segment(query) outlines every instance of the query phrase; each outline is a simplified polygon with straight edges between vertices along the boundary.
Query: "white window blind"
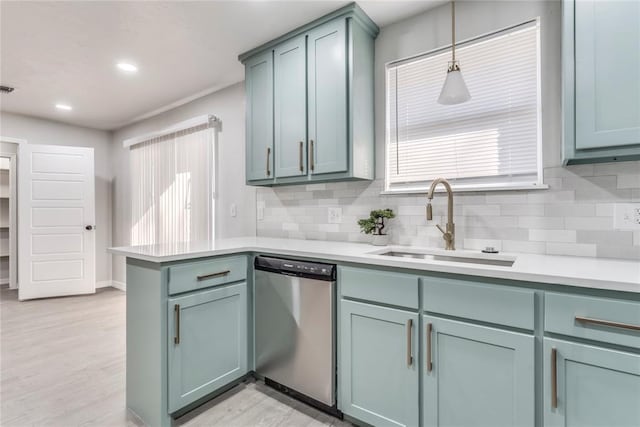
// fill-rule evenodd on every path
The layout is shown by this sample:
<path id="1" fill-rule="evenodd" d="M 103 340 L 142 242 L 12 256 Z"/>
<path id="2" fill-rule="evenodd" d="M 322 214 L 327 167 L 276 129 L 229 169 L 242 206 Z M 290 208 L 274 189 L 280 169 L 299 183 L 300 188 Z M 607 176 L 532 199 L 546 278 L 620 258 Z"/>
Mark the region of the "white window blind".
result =
<path id="1" fill-rule="evenodd" d="M 472 97 L 468 102 L 450 106 L 438 104 L 437 100 L 445 78 L 447 63 L 450 59 L 450 48 L 444 49 L 407 60 L 387 65 L 387 142 L 386 189 L 390 191 L 399 190 L 423 190 L 436 177 L 446 177 L 456 189 L 463 190 L 541 186 L 540 110 L 539 24 L 535 21 L 461 44 L 456 51 L 464 77 Z"/>
<path id="2" fill-rule="evenodd" d="M 184 242 L 213 239 L 214 229 L 214 205 L 213 192 L 215 131 L 206 123 L 200 126 L 161 136 L 131 146 L 130 159 L 132 218 L 130 237 L 132 245 L 142 245 Z"/>

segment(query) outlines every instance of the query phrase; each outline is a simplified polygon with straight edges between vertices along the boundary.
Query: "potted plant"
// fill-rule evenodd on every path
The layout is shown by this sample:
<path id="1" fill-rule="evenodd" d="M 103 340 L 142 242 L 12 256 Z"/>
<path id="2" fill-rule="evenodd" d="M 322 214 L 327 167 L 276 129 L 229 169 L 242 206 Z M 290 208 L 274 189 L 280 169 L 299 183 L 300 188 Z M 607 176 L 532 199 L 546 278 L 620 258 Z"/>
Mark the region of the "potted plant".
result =
<path id="1" fill-rule="evenodd" d="M 358 220 L 358 224 L 361 228 L 361 232 L 373 235 L 372 244 L 378 246 L 384 246 L 388 244 L 388 235 L 383 232 L 385 225 L 385 219 L 391 219 L 395 217 L 395 215 L 391 209 L 371 210 L 369 218 L 362 219 Z"/>

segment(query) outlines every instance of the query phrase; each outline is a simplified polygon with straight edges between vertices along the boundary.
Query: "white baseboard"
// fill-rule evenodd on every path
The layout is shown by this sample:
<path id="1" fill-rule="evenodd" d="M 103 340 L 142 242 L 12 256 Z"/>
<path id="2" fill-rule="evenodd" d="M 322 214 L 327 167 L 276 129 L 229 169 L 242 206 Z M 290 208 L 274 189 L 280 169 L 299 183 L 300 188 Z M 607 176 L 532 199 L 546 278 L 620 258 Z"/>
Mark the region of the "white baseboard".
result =
<path id="1" fill-rule="evenodd" d="M 118 289 L 122 291 L 126 291 L 126 283 L 121 282 L 117 281 L 112 281 L 111 284 L 112 287 L 116 289 Z"/>
<path id="2" fill-rule="evenodd" d="M 96 282 L 96 289 L 101 288 L 108 287 L 112 287 L 119 290 L 126 291 L 126 283 L 121 282 L 117 281 L 105 280 L 107 281 L 102 281 Z"/>
<path id="3" fill-rule="evenodd" d="M 104 280 L 106 281 L 102 281 L 96 282 L 96 289 L 99 288 L 109 287 L 112 286 L 112 281 L 110 280 Z"/>

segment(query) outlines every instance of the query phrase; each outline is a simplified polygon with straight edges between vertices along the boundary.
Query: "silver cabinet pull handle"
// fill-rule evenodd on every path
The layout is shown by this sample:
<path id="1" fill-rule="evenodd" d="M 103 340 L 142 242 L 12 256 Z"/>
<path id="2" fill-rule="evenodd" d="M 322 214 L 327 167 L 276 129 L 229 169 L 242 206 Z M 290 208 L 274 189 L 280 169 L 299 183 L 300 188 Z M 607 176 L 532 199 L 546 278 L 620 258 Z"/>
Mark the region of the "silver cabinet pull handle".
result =
<path id="1" fill-rule="evenodd" d="M 579 316 L 575 316 L 575 320 L 582 323 L 587 323 L 606 326 L 617 328 L 633 330 L 640 331 L 640 325 L 629 324 L 625 323 L 618 322 L 599 319 L 585 317 Z"/>
<path id="2" fill-rule="evenodd" d="M 431 372 L 433 368 L 432 357 L 432 332 L 433 328 L 432 323 L 428 323 L 427 325 L 426 334 L 427 350 L 426 348 L 427 355 L 426 353 L 426 364 L 427 372 Z"/>
<path id="3" fill-rule="evenodd" d="M 300 141 L 299 144 L 299 166 L 300 172 L 302 172 L 304 171 L 303 162 L 303 141 Z"/>
<path id="4" fill-rule="evenodd" d="M 201 281 L 213 278 L 225 276 L 229 274 L 230 274 L 230 270 L 227 270 L 219 272 L 206 274 L 197 276 L 197 281 Z"/>
<path id="5" fill-rule="evenodd" d="M 175 323 L 175 327 L 174 344 L 179 344 L 180 342 L 180 305 L 175 303 L 174 307 Z"/>
<path id="6" fill-rule="evenodd" d="M 412 349 L 412 332 L 413 322 L 410 318 L 407 322 L 406 326 L 407 336 L 407 364 L 409 367 L 412 366 L 413 362 Z"/>
<path id="7" fill-rule="evenodd" d="M 269 147 L 267 147 L 266 164 L 266 175 L 269 176 L 271 175 L 270 166 L 270 162 L 271 148 Z"/>
<path id="8" fill-rule="evenodd" d="M 557 386 L 557 350 L 555 347 L 551 349 L 551 408 L 556 409 L 558 405 Z"/>
<path id="9" fill-rule="evenodd" d="M 313 171 L 314 171 L 315 166 L 314 163 L 314 141 L 312 140 L 310 140 L 310 151 L 309 155 L 310 159 L 310 170 Z"/>

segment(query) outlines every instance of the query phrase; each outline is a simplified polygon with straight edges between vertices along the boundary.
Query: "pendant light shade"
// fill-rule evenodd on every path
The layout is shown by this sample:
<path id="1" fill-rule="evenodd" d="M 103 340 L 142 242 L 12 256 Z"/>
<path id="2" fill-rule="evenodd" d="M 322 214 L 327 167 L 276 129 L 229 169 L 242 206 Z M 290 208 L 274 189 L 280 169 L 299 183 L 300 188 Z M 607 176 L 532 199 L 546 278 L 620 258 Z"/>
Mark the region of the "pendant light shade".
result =
<path id="1" fill-rule="evenodd" d="M 463 78 L 458 61 L 455 58 L 455 1 L 451 1 L 452 9 L 452 60 L 449 64 L 445 81 L 442 90 L 438 99 L 438 103 L 445 105 L 452 105 L 462 103 L 468 101 L 471 97 Z"/>
<path id="2" fill-rule="evenodd" d="M 452 105 L 462 103 L 468 101 L 471 97 L 463 78 L 462 74 L 456 61 L 451 61 L 442 90 L 438 99 L 438 103 L 446 105 Z"/>

